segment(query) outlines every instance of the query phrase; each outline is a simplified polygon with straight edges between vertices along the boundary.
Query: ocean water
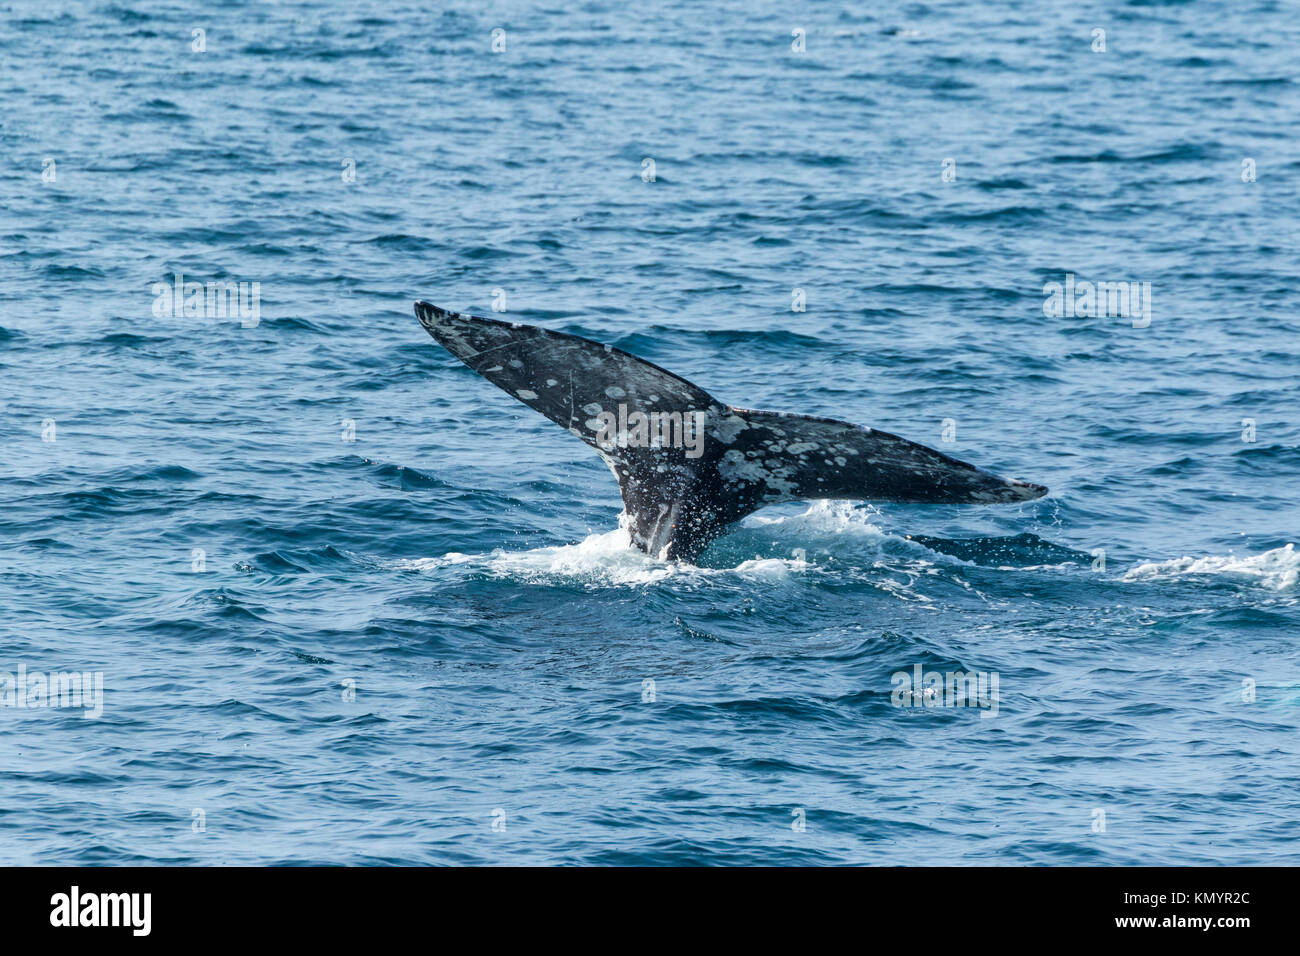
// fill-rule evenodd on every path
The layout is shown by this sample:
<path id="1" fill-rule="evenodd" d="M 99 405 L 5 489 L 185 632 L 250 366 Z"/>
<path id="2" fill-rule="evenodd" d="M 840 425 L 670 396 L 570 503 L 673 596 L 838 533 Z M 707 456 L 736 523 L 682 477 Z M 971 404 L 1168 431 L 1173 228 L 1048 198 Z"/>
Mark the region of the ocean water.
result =
<path id="1" fill-rule="evenodd" d="M 1294 2 L 529 4 L 107 3 L 0 3 L 0 442 L 0 683 L 13 691 L 0 711 L 0 859 L 7 863 L 160 864 L 1240 864 L 1300 862 L 1300 505 L 1299 13 Z M 414 299 L 598 338 L 665 366 L 734 404 L 837 417 L 889 430 L 1002 474 L 1049 485 L 1049 497 L 1011 508 L 808 502 L 758 512 L 690 565 L 665 564 L 626 549 L 615 482 L 590 449 L 479 378 L 431 340 L 411 314 Z M 102 674 L 102 708 L 18 706 L 18 670 Z M 1045 284 L 1068 280 L 1148 288 L 1137 316 L 1045 310 Z M 245 316 L 178 315 L 158 299 L 179 272 L 185 281 L 250 283 Z M 985 675 L 980 707 L 899 688 L 920 671 Z"/>

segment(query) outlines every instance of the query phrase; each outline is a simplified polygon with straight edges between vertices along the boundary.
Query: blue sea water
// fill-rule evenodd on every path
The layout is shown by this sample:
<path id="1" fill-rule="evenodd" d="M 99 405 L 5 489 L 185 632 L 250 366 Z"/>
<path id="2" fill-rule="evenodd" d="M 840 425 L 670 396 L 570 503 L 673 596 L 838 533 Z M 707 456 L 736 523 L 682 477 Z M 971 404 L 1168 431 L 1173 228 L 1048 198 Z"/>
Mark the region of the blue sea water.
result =
<path id="1" fill-rule="evenodd" d="M 1292 2 L 342 4 L 20 2 L 0 3 L 0 442 L 0 672 L 103 672 L 102 715 L 69 708 L 0 707 L 0 859 L 7 863 L 1240 864 L 1300 862 L 1300 505 L 1299 8 Z M 411 314 L 415 298 L 605 340 L 679 373 L 727 402 L 861 421 L 1052 490 L 1043 500 L 1003 508 L 809 502 L 758 512 L 691 565 L 667 564 L 625 549 L 616 483 L 589 448 L 479 378 L 431 340 Z M 258 319 L 155 315 L 156 287 L 180 273 L 189 281 L 259 282 Z M 1045 315 L 1045 283 L 1149 281 L 1150 318 Z M 894 674 L 932 671 L 997 675 L 997 707 L 902 706 Z"/>

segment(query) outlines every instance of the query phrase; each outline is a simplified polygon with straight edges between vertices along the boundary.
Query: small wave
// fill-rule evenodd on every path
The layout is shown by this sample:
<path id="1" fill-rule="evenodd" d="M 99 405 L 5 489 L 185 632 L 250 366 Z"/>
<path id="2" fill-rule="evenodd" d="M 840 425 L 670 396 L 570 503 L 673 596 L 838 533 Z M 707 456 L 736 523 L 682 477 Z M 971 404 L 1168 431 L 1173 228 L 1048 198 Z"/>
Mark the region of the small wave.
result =
<path id="1" fill-rule="evenodd" d="M 304 574 L 314 571 L 321 572 L 355 563 L 352 554 L 329 545 L 318 548 L 295 550 L 282 549 L 258 554 L 246 561 L 241 561 L 235 565 L 236 570 L 242 573 L 260 572 L 278 575 L 287 574 Z"/>
<path id="2" fill-rule="evenodd" d="M 114 348 L 131 349 L 151 345 L 160 345 L 172 341 L 168 336 L 148 336 L 125 332 L 113 332 L 100 338 L 97 344 L 109 346 Z"/>
<path id="3" fill-rule="evenodd" d="M 42 271 L 44 277 L 51 280 L 68 279 L 105 279 L 105 273 L 97 267 L 85 267 L 74 265 L 51 264 L 46 266 Z"/>
<path id="4" fill-rule="evenodd" d="M 436 251 L 442 248 L 440 243 L 433 239 L 401 233 L 389 233 L 372 238 L 366 242 L 390 249 L 414 252 L 429 252 Z"/>
<path id="5" fill-rule="evenodd" d="M 1230 580 L 1278 591 L 1295 589 L 1300 580 L 1300 553 L 1296 553 L 1294 543 L 1256 555 L 1243 557 L 1229 556 L 1184 557 L 1165 561 L 1142 564 L 1128 571 L 1122 578 L 1126 581 L 1140 581 L 1193 576 L 1208 576 L 1221 575 Z"/>

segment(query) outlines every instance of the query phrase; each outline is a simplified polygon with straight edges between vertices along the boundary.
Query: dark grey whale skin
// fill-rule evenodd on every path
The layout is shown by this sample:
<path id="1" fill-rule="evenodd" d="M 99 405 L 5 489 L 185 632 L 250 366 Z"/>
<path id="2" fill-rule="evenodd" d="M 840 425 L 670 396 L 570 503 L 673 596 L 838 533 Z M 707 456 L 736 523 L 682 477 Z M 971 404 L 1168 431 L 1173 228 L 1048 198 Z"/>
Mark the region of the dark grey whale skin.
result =
<path id="1" fill-rule="evenodd" d="M 719 401 L 695 385 L 655 365 L 609 345 L 539 327 L 452 312 L 418 300 L 415 315 L 431 336 L 476 373 L 583 440 L 602 456 L 618 479 L 632 545 L 659 558 L 692 561 L 734 522 L 770 503 L 801 499 L 829 499 L 986 504 L 1028 501 L 1047 494 L 1044 486 L 1001 478 L 934 450 L 889 433 L 832 419 L 738 408 Z M 597 417 L 601 412 L 616 414 L 621 403 L 628 413 L 703 415 L 703 441 L 664 445 L 610 442 Z"/>

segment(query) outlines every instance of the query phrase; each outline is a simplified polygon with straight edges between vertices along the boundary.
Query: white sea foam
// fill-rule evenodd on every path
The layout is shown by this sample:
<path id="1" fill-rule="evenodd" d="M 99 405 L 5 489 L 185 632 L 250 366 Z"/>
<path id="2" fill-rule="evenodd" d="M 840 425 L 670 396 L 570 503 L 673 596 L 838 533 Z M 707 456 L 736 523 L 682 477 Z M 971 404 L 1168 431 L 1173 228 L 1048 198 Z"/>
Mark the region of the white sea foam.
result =
<path id="1" fill-rule="evenodd" d="M 453 552 L 440 557 L 396 561 L 395 568 L 431 572 L 454 566 L 464 566 L 500 577 L 532 581 L 571 582 L 602 586 L 646 585 L 671 578 L 706 578 L 728 574 L 772 582 L 807 571 L 815 565 L 807 556 L 813 547 L 832 545 L 828 538 L 848 536 L 873 545 L 891 537 L 870 522 L 870 513 L 841 502 L 817 501 L 800 514 L 750 516 L 714 550 L 713 559 L 721 559 L 722 567 L 704 567 L 660 560 L 632 548 L 626 527 L 592 535 L 574 544 L 519 551 L 496 550 L 480 556 Z M 773 546 L 783 553 L 771 555 Z"/>
<path id="2" fill-rule="evenodd" d="M 888 535 L 870 520 L 880 513 L 871 508 L 858 508 L 848 501 L 817 500 L 810 503 L 805 511 L 795 514 L 753 514 L 740 521 L 741 528 L 756 528 L 779 529 L 783 531 L 811 532 L 817 535 L 848 535 L 878 540 Z"/>
<path id="3" fill-rule="evenodd" d="M 400 561 L 396 567 L 422 571 L 435 571 L 454 565 L 466 565 L 496 577 L 543 583 L 576 583 L 592 586 L 622 586 L 651 584 L 671 578 L 703 578 L 726 574 L 736 574 L 755 579 L 775 580 L 805 569 L 808 564 L 798 559 L 755 558 L 741 561 L 731 568 L 709 568 L 657 559 L 631 548 L 627 532 L 621 528 L 610 532 L 594 534 L 575 544 L 513 552 L 499 549 L 485 555 L 448 554 L 442 557 Z"/>
<path id="4" fill-rule="evenodd" d="M 450 566 L 467 565 L 495 576 L 530 580 L 553 579 L 590 579 L 613 585 L 650 583 L 672 575 L 675 569 L 671 563 L 658 561 L 630 547 L 627 530 L 620 528 L 609 532 L 594 534 L 575 544 L 514 551 L 499 549 L 483 555 L 469 555 L 453 552 L 438 558 L 428 558 L 399 562 L 397 567 L 423 571 L 436 571 Z"/>
<path id="5" fill-rule="evenodd" d="M 1126 582 L 1179 577 L 1219 575 L 1243 583 L 1273 590 L 1295 589 L 1300 581 L 1300 553 L 1295 550 L 1294 543 L 1250 556 L 1208 556 L 1199 558 L 1187 557 L 1142 564 L 1126 572 L 1123 577 Z"/>

